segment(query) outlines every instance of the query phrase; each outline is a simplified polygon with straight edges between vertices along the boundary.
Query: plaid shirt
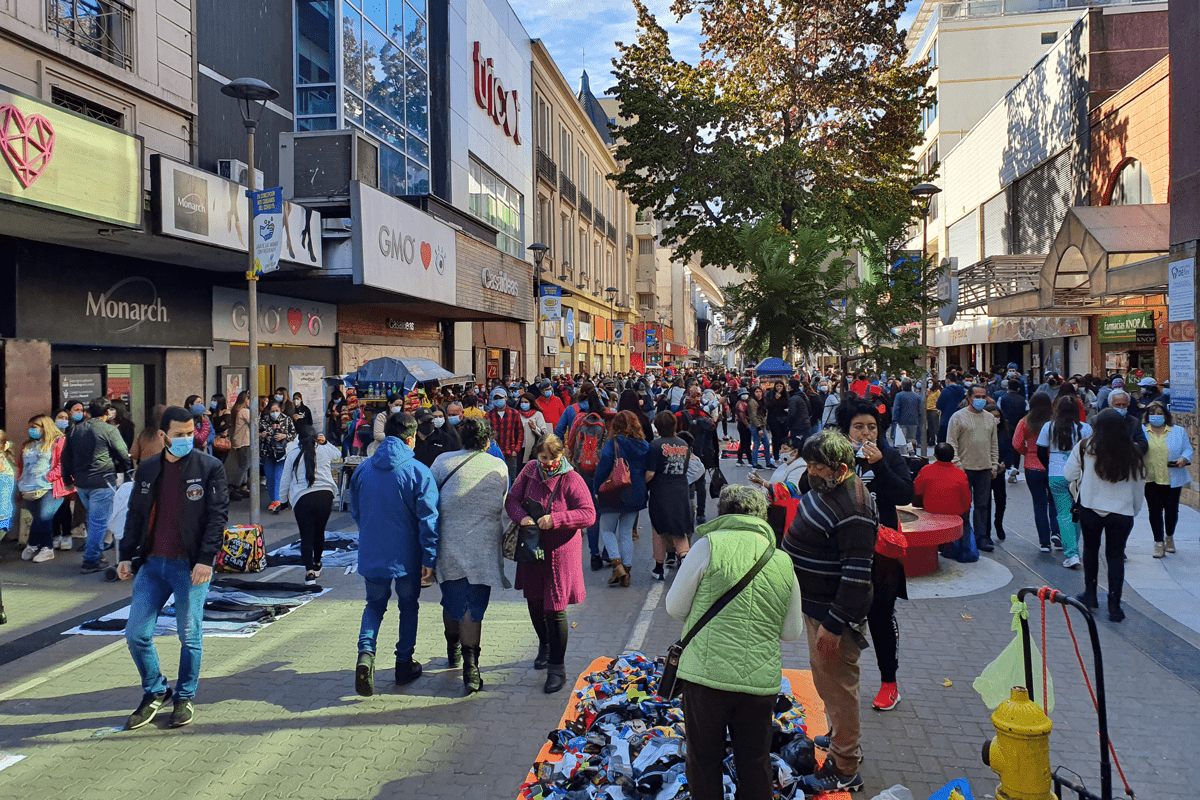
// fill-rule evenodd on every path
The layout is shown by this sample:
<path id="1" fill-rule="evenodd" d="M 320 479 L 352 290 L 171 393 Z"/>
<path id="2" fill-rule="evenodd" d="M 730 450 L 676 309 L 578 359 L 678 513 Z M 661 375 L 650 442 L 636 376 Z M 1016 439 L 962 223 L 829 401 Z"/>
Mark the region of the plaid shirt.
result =
<path id="1" fill-rule="evenodd" d="M 522 453 L 524 435 L 521 416 L 518 411 L 512 408 L 507 408 L 502 416 L 494 409 L 488 411 L 486 416 L 493 429 L 496 444 L 506 456 L 513 456 Z"/>

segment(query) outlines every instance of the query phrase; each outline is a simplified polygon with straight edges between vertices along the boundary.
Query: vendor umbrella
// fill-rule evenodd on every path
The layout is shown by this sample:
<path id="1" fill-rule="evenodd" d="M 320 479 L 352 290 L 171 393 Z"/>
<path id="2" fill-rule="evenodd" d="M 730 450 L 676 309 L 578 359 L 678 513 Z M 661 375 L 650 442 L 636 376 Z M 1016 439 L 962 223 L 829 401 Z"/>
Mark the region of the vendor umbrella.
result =
<path id="1" fill-rule="evenodd" d="M 794 373 L 792 366 L 780 358 L 774 357 L 769 357 L 762 360 L 755 369 L 756 373 L 759 377 L 767 377 L 782 376 L 791 377 Z"/>
<path id="2" fill-rule="evenodd" d="M 474 382 L 474 375 L 457 375 L 443 368 L 431 359 L 415 357 L 396 358 L 392 357 L 382 357 L 365 362 L 356 372 L 346 375 L 344 379 L 347 385 L 357 385 L 361 383 L 401 384 L 405 391 L 410 391 L 419 383 L 436 382 L 441 385 Z"/>

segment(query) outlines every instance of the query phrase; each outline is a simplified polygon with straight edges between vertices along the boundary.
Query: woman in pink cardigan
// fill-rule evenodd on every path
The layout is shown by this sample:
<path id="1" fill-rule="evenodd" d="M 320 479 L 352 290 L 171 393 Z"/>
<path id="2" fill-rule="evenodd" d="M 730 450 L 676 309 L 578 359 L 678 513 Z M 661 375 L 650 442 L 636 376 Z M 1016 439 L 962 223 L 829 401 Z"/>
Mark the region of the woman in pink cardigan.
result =
<path id="1" fill-rule="evenodd" d="M 531 620 L 539 639 L 539 648 L 534 664 L 535 668 L 549 670 L 544 690 L 548 694 L 561 690 L 565 684 L 565 654 L 569 628 L 566 612 L 567 605 L 582 603 L 586 596 L 582 566 L 582 546 L 579 531 L 592 525 L 596 516 L 591 493 L 584 479 L 573 469 L 564 456 L 564 445 L 557 436 L 550 434 L 544 438 L 535 452 L 536 459 L 526 464 L 516 479 L 506 501 L 506 512 L 515 523 L 527 526 L 536 525 L 541 529 L 540 545 L 545 555 L 540 561 L 518 563 L 515 588 L 522 590 L 528 603 Z M 534 520 L 529 509 L 535 505 L 546 512 Z"/>

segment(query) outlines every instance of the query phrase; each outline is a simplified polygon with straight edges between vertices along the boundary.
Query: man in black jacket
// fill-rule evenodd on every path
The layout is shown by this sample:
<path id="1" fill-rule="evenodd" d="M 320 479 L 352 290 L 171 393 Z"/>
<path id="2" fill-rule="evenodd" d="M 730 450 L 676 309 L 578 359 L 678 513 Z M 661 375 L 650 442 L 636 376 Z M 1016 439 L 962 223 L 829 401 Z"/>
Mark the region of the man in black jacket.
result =
<path id="1" fill-rule="evenodd" d="M 88 409 L 90 418 L 75 425 L 68 434 L 61 457 L 61 466 L 64 483 L 75 486 L 77 493 L 87 512 L 87 535 L 81 572 L 86 573 L 102 572 L 108 565 L 102 557 L 102 548 L 113 503 L 114 487 L 110 480 L 132 468 L 133 464 L 125 444 L 117 428 L 111 424 L 116 412 L 109 400 L 102 397 L 91 401 Z"/>
<path id="2" fill-rule="evenodd" d="M 136 473 L 120 549 L 119 578 L 127 581 L 136 573 L 126 631 L 127 646 L 142 679 L 143 700 L 127 722 L 130 731 L 148 724 L 173 693 L 161 671 L 152 638 L 158 615 L 172 593 L 181 654 L 171 727 L 180 727 L 191 722 L 202 656 L 203 610 L 215 558 L 221 546 L 228 517 L 228 482 L 221 461 L 193 449 L 194 420 L 190 411 L 172 406 L 164 411 L 161 424 L 169 446 L 160 454 L 143 460 Z"/>
<path id="3" fill-rule="evenodd" d="M 812 427 L 810 417 L 810 403 L 807 395 L 800 386 L 798 381 L 793 379 L 793 392 L 788 402 L 787 425 L 790 437 L 795 447 L 800 448 L 809 435 Z"/>

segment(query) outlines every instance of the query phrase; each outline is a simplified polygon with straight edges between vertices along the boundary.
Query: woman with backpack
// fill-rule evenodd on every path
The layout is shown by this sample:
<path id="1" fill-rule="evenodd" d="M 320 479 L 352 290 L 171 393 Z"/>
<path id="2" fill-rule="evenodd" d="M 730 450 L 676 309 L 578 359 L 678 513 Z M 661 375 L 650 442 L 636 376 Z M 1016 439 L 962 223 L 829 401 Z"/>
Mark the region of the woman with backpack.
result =
<path id="1" fill-rule="evenodd" d="M 601 533 L 605 547 L 611 557 L 612 575 L 608 582 L 610 586 L 629 587 L 633 552 L 633 530 L 638 512 L 646 506 L 646 465 L 649 448 L 636 415 L 629 411 L 621 411 L 615 416 L 609 438 L 605 443 L 592 482 Z M 618 459 L 625 462 L 629 481 L 623 488 L 604 489 L 606 482 L 617 471 Z"/>
<path id="2" fill-rule="evenodd" d="M 1143 504 L 1146 470 L 1142 455 L 1130 438 L 1124 417 L 1111 407 L 1097 415 L 1094 433 L 1082 438 L 1070 451 L 1063 469 L 1063 482 L 1078 482 L 1079 522 L 1084 541 L 1083 558 L 1085 590 L 1075 598 L 1089 608 L 1098 608 L 1097 588 L 1100 541 L 1104 536 L 1108 579 L 1108 615 L 1111 622 L 1120 622 L 1126 617 L 1121 605 L 1124 576 L 1125 544 Z"/>
<path id="3" fill-rule="evenodd" d="M 1058 519 L 1062 546 L 1066 557 L 1063 563 L 1064 568 L 1075 568 L 1081 564 L 1075 523 L 1071 509 L 1074 501 L 1069 488 L 1069 482 L 1064 476 L 1064 468 L 1071 453 L 1079 441 L 1093 435 L 1092 426 L 1080 421 L 1081 406 L 1076 395 L 1069 394 L 1059 397 L 1054 406 L 1054 416 L 1050 422 L 1043 426 L 1036 441 L 1038 459 L 1047 466 L 1050 489 Z"/>
<path id="4" fill-rule="evenodd" d="M 590 487 L 600 460 L 600 456 L 609 434 L 604 414 L 604 406 L 594 385 L 579 404 L 581 408 L 570 428 L 566 441 L 566 457 L 582 479 Z M 601 554 L 598 518 L 590 524 L 587 535 L 591 559 L 591 570 L 597 571 L 603 568 L 605 559 Z M 582 411 L 585 402 L 588 410 Z"/>
<path id="5" fill-rule="evenodd" d="M 284 504 L 280 499 L 280 488 L 283 472 L 283 465 L 287 454 L 288 444 L 296 438 L 296 432 L 292 419 L 284 414 L 280 403 L 273 400 L 267 406 L 266 412 L 260 420 L 260 453 L 270 498 L 269 511 L 278 514 Z"/>
<path id="6" fill-rule="evenodd" d="M 566 459 L 562 442 L 553 433 L 543 439 L 536 452 L 536 459 L 525 465 L 513 485 L 505 503 L 505 510 L 512 521 L 523 526 L 536 525 L 540 530 L 540 546 L 546 556 L 541 560 L 517 564 L 515 588 L 523 592 L 540 643 L 533 667 L 548 670 L 544 692 L 553 694 L 566 686 L 565 655 L 568 638 L 567 606 L 582 602 L 586 597 L 581 561 L 582 551 L 578 535 L 581 528 L 592 525 L 596 516 L 590 490 L 583 478 Z M 534 520 L 528 508 L 546 512 Z"/>
<path id="7" fill-rule="evenodd" d="M 330 516 L 337 487 L 331 463 L 340 459 L 340 452 L 310 425 L 301 429 L 299 436 L 299 446 L 288 452 L 282 467 L 279 494 L 292 508 L 300 534 L 301 555 L 305 571 L 305 584 L 315 584 L 321 574 L 326 525 Z"/>

